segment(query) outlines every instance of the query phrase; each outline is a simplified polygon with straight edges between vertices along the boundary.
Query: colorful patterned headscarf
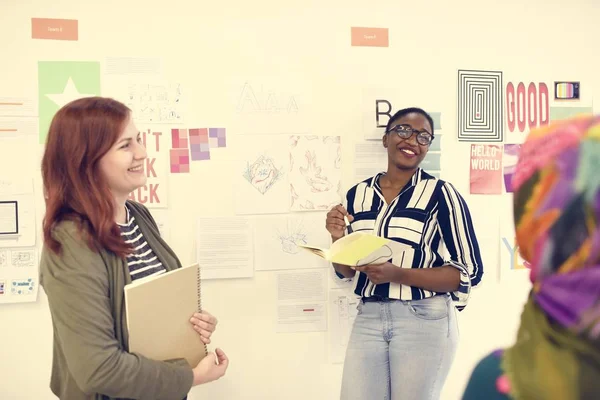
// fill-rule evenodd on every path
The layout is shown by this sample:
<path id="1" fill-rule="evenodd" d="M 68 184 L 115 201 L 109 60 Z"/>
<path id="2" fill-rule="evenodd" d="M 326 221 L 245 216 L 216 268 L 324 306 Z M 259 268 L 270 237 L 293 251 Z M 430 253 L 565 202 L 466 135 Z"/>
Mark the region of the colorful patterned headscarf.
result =
<path id="1" fill-rule="evenodd" d="M 522 257 L 530 263 L 533 289 L 523 312 L 516 343 L 504 353 L 503 366 L 511 383 L 511 395 L 517 399 L 600 399 L 600 116 L 578 116 L 532 130 L 522 148 L 512 182 L 514 190 L 514 218 L 517 241 Z"/>

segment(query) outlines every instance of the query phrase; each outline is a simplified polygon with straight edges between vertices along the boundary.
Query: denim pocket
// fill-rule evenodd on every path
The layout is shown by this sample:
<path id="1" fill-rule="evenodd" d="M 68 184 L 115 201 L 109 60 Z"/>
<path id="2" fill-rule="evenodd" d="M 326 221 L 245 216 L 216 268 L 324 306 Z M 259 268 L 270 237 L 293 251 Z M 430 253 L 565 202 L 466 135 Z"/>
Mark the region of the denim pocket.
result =
<path id="1" fill-rule="evenodd" d="M 357 315 L 363 314 L 362 313 L 362 308 L 364 303 L 361 301 L 363 300 L 359 300 L 359 301 L 356 307 L 357 311 Z"/>
<path id="2" fill-rule="evenodd" d="M 412 314 L 421 319 L 430 320 L 439 320 L 448 317 L 448 307 L 447 298 L 440 296 L 437 296 L 421 300 L 411 301 L 409 305 L 409 308 Z"/>

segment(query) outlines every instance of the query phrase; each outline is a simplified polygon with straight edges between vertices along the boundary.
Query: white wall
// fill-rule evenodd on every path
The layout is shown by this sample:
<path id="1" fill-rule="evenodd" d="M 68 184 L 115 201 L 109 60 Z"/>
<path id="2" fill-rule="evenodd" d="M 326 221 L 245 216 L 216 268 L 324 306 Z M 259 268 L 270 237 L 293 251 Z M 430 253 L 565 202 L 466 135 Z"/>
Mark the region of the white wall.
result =
<path id="1" fill-rule="evenodd" d="M 37 97 L 37 60 L 104 60 L 108 56 L 137 56 L 162 57 L 165 78 L 180 81 L 191 95 L 188 118 L 189 124 L 231 126 L 228 117 L 232 108 L 227 86 L 237 78 L 269 77 L 281 83 L 277 90 L 286 91 L 286 85 L 301 82 L 311 100 L 310 134 L 341 134 L 343 146 L 343 183 L 346 188 L 352 183 L 353 142 L 362 138 L 361 90 L 372 87 L 399 88 L 406 94 L 403 106 L 440 107 L 444 129 L 443 156 L 443 177 L 456 185 L 469 201 L 482 240 L 486 273 L 482 286 L 473 293 L 469 306 L 460 315 L 460 347 L 442 399 L 458 399 L 476 361 L 492 349 L 512 343 L 521 308 L 529 287 L 526 278 L 498 283 L 498 220 L 512 216 L 498 214 L 499 197 L 468 195 L 468 166 L 469 144 L 456 142 L 457 69 L 488 69 L 505 71 L 505 82 L 553 81 L 563 79 L 580 80 L 587 94 L 600 90 L 600 80 L 595 73 L 598 5 L 594 0 L 553 1 L 539 0 L 504 2 L 503 6 L 475 0 L 406 2 L 390 1 L 353 2 L 334 0 L 291 2 L 263 0 L 222 4 L 212 1 L 171 0 L 152 7 L 148 1 L 132 0 L 93 2 L 65 0 L 51 2 L 2 0 L 0 4 L 0 96 L 20 95 Z M 204 283 L 205 306 L 221 320 L 214 342 L 226 350 L 232 362 L 227 376 L 215 383 L 192 390 L 191 399 L 308 399 L 332 400 L 338 397 L 342 366 L 328 363 L 328 333 L 275 334 L 275 275 L 258 271 L 253 279 L 216 280 Z M 37 303 L 0 306 L 0 397 L 4 399 L 53 399 L 48 387 L 51 362 L 52 329 L 45 295 L 41 291 Z M 228 131 L 228 149 L 213 157 L 212 162 L 194 167 L 193 174 L 169 176 L 171 243 L 185 265 L 195 259 L 195 218 L 209 214 L 233 216 L 233 202 L 230 172 L 236 132 Z M 42 150 L 35 137 L 0 140 L 0 175 L 17 170 L 25 176 L 36 175 L 39 190 L 39 157 Z M 30 40 L 30 17 L 79 19 L 79 42 Z M 390 48 L 350 48 L 350 26 L 389 27 Z M 44 209 L 38 192 L 38 221 Z"/>

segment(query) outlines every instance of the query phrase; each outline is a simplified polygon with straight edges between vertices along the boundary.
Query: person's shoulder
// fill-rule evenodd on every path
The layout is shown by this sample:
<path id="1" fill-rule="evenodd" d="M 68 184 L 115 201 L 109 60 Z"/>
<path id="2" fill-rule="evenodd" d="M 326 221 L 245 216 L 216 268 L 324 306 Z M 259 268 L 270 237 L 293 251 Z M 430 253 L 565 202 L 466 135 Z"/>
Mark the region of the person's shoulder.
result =
<path id="1" fill-rule="evenodd" d="M 48 244 L 44 243 L 41 251 L 40 260 L 41 273 L 52 271 L 56 272 L 77 269 L 82 265 L 90 266 L 103 264 L 99 249 L 90 246 L 89 231 L 87 231 L 85 223 L 76 220 L 66 219 L 56 223 L 51 232 L 53 239 L 57 241 L 60 246 L 58 252 L 54 251 Z M 90 270 L 94 268 L 87 268 Z"/>
<path id="2" fill-rule="evenodd" d="M 459 191 L 454 184 L 447 180 L 441 179 L 427 173 L 424 170 L 422 173 L 422 180 L 420 181 L 426 180 L 431 182 L 435 182 L 436 190 L 440 191 L 444 191 L 448 192 L 449 191 L 460 195 Z"/>
<path id="3" fill-rule="evenodd" d="M 358 188 L 362 188 L 370 186 L 374 186 L 374 184 L 380 175 L 384 174 L 382 173 L 378 173 L 378 174 L 362 180 L 358 182 L 352 186 L 347 190 L 347 193 L 352 193 L 356 192 Z"/>
<path id="4" fill-rule="evenodd" d="M 140 213 L 145 215 L 149 215 L 150 213 L 147 207 L 144 205 L 138 202 L 130 200 L 127 200 L 126 204 L 129 208 L 135 212 Z"/>
<path id="5" fill-rule="evenodd" d="M 155 223 L 154 219 L 149 209 L 144 205 L 140 203 L 134 201 L 128 200 L 126 204 L 135 217 L 142 218 L 146 222 L 150 221 L 153 225 Z"/>
<path id="6" fill-rule="evenodd" d="M 154 228 L 158 232 L 159 228 L 152 214 L 146 206 L 140 203 L 134 201 L 128 200 L 126 204 L 133 216 L 137 219 L 138 223 L 141 221 L 145 226 L 149 226 Z"/>
<path id="7" fill-rule="evenodd" d="M 433 190 L 434 193 L 438 193 L 448 182 L 433 175 L 422 169 L 419 169 L 418 174 L 419 174 L 417 186 L 421 187 L 424 191 L 426 187 L 428 191 Z"/>
<path id="8" fill-rule="evenodd" d="M 463 400 L 490 398 L 509 398 L 504 396 L 510 391 L 510 385 L 506 380 L 502 366 L 503 349 L 497 349 L 480 359 L 474 367 L 467 383 L 462 399 Z"/>
<path id="9" fill-rule="evenodd" d="M 71 219 L 66 219 L 56 223 L 52 229 L 52 235 L 55 240 L 62 244 L 66 243 L 79 244 L 84 244 L 86 241 L 84 236 L 85 234 L 85 228 L 84 224 L 78 221 Z"/>

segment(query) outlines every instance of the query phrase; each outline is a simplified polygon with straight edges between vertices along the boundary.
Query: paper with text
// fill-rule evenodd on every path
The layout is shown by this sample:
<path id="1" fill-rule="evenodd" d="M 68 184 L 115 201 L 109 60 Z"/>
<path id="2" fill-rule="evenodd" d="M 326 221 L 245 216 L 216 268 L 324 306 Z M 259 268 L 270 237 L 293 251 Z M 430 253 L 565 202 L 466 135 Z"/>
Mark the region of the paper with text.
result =
<path id="1" fill-rule="evenodd" d="M 357 308 L 361 297 L 356 296 L 348 289 L 335 288 L 329 290 L 329 299 L 328 303 L 329 311 L 329 344 L 330 350 L 329 354 L 331 363 L 343 363 L 347 346 L 351 333 L 353 324 L 358 312 Z"/>
<path id="2" fill-rule="evenodd" d="M 364 141 L 355 144 L 355 158 L 353 163 L 354 167 L 354 181 L 359 182 L 376 175 L 376 174 L 387 170 L 387 150 L 383 146 L 382 141 Z"/>
<path id="3" fill-rule="evenodd" d="M 201 268 L 202 274 L 202 280 L 211 279 L 244 278 L 252 277 L 254 273 L 253 258 L 253 242 L 251 225 L 246 218 L 236 217 L 212 217 L 198 219 L 197 261 Z"/>
<path id="4" fill-rule="evenodd" d="M 35 246 L 36 240 L 36 221 L 33 182 L 33 178 L 8 178 L 2 177 L 0 180 L 0 204 L 16 204 L 16 209 L 18 210 L 17 221 L 4 220 L 6 224 L 16 222 L 18 234 L 0 234 L 0 248 L 5 247 L 30 247 Z M 8 214 L 10 210 L 3 211 Z"/>
<path id="5" fill-rule="evenodd" d="M 327 292 L 327 278 L 326 269 L 283 271 L 277 273 L 277 332 L 298 332 L 325 331 L 327 327 L 327 312 L 326 308 Z"/>
<path id="6" fill-rule="evenodd" d="M 0 96 L 0 117 L 32 117 L 37 116 L 37 105 L 34 97 L 6 97 Z"/>
<path id="7" fill-rule="evenodd" d="M 18 234 L 18 205 L 17 201 L 0 201 L 0 235 Z"/>
<path id="8" fill-rule="evenodd" d="M 38 119 L 35 117 L 0 117 L 0 138 L 21 137 L 31 135 L 36 135 L 38 132 Z"/>

